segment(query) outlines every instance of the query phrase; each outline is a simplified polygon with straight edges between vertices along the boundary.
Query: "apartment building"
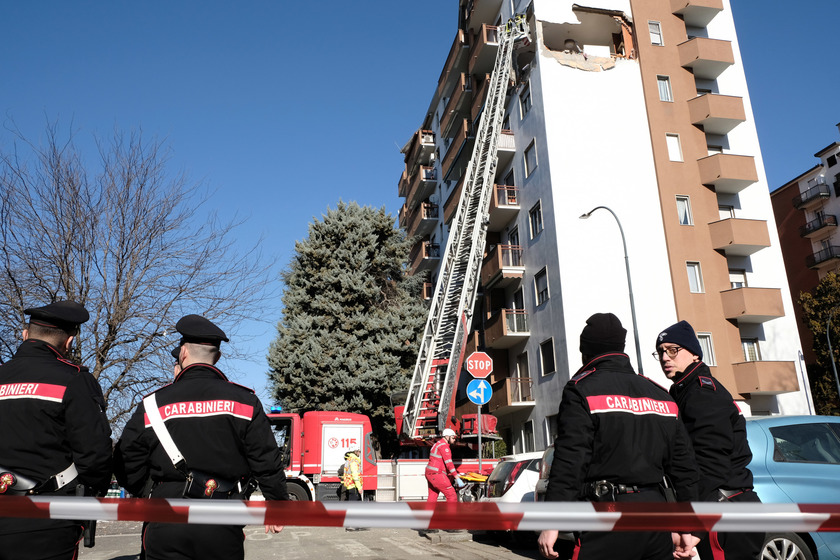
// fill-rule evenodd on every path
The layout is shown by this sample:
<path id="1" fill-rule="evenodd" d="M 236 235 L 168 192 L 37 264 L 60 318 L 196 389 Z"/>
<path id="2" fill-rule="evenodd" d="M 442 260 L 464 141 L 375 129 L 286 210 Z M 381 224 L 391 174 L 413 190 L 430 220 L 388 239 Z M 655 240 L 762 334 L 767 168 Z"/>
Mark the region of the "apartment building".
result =
<path id="1" fill-rule="evenodd" d="M 669 384 L 652 355 L 658 331 L 682 318 L 698 331 L 708 365 L 750 414 L 805 414 L 810 410 L 796 325 L 731 12 L 729 0 L 601 0 L 587 7 L 567 0 L 459 0 L 454 37 L 437 84 L 429 84 L 431 100 L 420 125 L 403 150 L 406 165 L 398 190 L 405 199 L 399 222 L 417 240 L 411 255 L 411 273 L 425 275 L 430 297 L 462 185 L 497 48 L 499 27 L 514 13 L 526 13 L 532 42 L 515 57 L 488 225 L 487 243 L 478 300 L 467 351 L 483 349 L 494 357 L 493 397 L 483 410 L 497 416 L 499 431 L 511 451 L 539 450 L 553 441 L 554 418 L 564 385 L 580 366 L 579 335 L 589 314 L 613 311 L 628 329 L 627 351 L 642 373 L 665 386 Z M 626 243 L 642 355 L 636 353 L 623 239 Z M 459 401 L 459 413 L 475 413 L 475 404 Z M 588 219 L 579 218 L 599 206 Z"/>
<path id="2" fill-rule="evenodd" d="M 840 235 L 837 218 L 840 212 L 840 142 L 834 142 L 814 154 L 818 163 L 771 193 L 771 198 L 795 310 L 806 363 L 815 363 L 816 359 L 812 349 L 812 335 L 802 319 L 800 306 L 796 302 L 800 293 L 812 291 L 828 272 L 840 273 Z"/>

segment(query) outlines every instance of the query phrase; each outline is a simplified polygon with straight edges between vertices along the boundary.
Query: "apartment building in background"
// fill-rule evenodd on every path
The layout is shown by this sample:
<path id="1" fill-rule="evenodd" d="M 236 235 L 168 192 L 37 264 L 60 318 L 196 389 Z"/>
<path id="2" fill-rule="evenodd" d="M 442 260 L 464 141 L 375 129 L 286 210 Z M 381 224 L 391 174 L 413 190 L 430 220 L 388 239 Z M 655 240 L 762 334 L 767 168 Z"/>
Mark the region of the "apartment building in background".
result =
<path id="1" fill-rule="evenodd" d="M 526 13 L 532 43 L 515 57 L 488 225 L 487 243 L 476 310 L 466 353 L 479 348 L 494 357 L 493 396 L 482 412 L 494 414 L 509 451 L 538 451 L 554 441 L 555 417 L 564 385 L 580 367 L 579 335 L 591 313 L 614 312 L 628 330 L 626 351 L 646 376 L 665 386 L 670 385 L 653 356 L 656 335 L 665 327 L 683 318 L 695 327 L 712 371 L 752 415 L 810 413 L 801 349 L 741 60 L 729 0 L 596 0 L 585 6 L 566 0 L 460 0 L 453 16 L 453 41 L 436 84 L 429 84 L 431 101 L 404 150 L 405 170 L 397 188 L 405 201 L 399 223 L 416 241 L 410 259 L 411 273 L 427 277 L 427 298 L 431 296 L 460 193 L 497 48 L 497 30 L 514 13 Z M 636 356 L 620 223 L 626 241 L 642 356 Z M 458 401 L 458 413 L 475 413 L 476 406 L 465 399 Z M 614 211 L 597 210 L 585 221 L 579 218 L 600 205 Z"/>
<path id="2" fill-rule="evenodd" d="M 834 142 L 814 154 L 818 163 L 771 193 L 771 198 L 799 330 L 806 363 L 813 364 L 816 360 L 812 347 L 814 337 L 803 321 L 798 299 L 801 292 L 811 292 L 828 272 L 840 273 L 840 232 L 837 227 L 840 214 L 840 142 Z M 840 133 L 840 123 L 836 126 Z"/>

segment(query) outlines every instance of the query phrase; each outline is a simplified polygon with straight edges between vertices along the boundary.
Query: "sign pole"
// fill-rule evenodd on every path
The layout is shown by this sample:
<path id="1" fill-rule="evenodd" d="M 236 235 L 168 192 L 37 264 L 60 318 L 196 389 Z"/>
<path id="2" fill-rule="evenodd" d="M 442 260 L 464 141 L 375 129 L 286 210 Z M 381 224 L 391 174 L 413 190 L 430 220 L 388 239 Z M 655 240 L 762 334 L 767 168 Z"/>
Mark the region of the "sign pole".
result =
<path id="1" fill-rule="evenodd" d="M 482 474 L 482 426 L 481 409 L 481 405 L 477 405 L 478 436 L 478 458 L 479 474 Z"/>

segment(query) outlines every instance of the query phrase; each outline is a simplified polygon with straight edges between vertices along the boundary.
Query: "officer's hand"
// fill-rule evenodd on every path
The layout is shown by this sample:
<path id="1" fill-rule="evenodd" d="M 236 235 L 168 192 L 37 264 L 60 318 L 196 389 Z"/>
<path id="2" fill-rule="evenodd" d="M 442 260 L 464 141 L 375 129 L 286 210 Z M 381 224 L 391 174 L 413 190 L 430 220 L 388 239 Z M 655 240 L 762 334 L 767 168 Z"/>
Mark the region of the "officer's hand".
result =
<path id="1" fill-rule="evenodd" d="M 560 531 L 554 530 L 545 530 L 541 532 L 538 541 L 538 545 L 540 553 L 543 557 L 551 559 L 558 558 L 559 554 L 553 550 Z"/>
<path id="2" fill-rule="evenodd" d="M 280 525 L 266 525 L 265 528 L 265 533 L 279 533 L 283 530 L 284 526 Z"/>
<path id="3" fill-rule="evenodd" d="M 674 551 L 673 555 L 674 559 L 690 558 L 696 555 L 694 548 L 701 540 L 697 537 L 688 533 L 679 534 L 677 533 L 672 533 L 672 540 L 674 544 Z"/>

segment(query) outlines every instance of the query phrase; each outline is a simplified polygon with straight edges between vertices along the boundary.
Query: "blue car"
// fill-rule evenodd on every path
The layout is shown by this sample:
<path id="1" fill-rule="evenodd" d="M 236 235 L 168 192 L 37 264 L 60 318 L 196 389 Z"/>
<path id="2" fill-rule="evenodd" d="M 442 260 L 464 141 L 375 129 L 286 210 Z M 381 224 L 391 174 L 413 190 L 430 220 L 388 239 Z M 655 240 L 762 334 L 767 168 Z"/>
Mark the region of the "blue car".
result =
<path id="1" fill-rule="evenodd" d="M 773 416 L 750 418 L 747 422 L 747 434 L 753 457 L 749 467 L 754 476 L 755 489 L 763 503 L 840 503 L 840 417 L 826 416 Z M 834 532 L 808 533 L 771 533 L 767 535 L 762 558 L 766 560 L 813 560 L 840 559 L 840 533 Z"/>

